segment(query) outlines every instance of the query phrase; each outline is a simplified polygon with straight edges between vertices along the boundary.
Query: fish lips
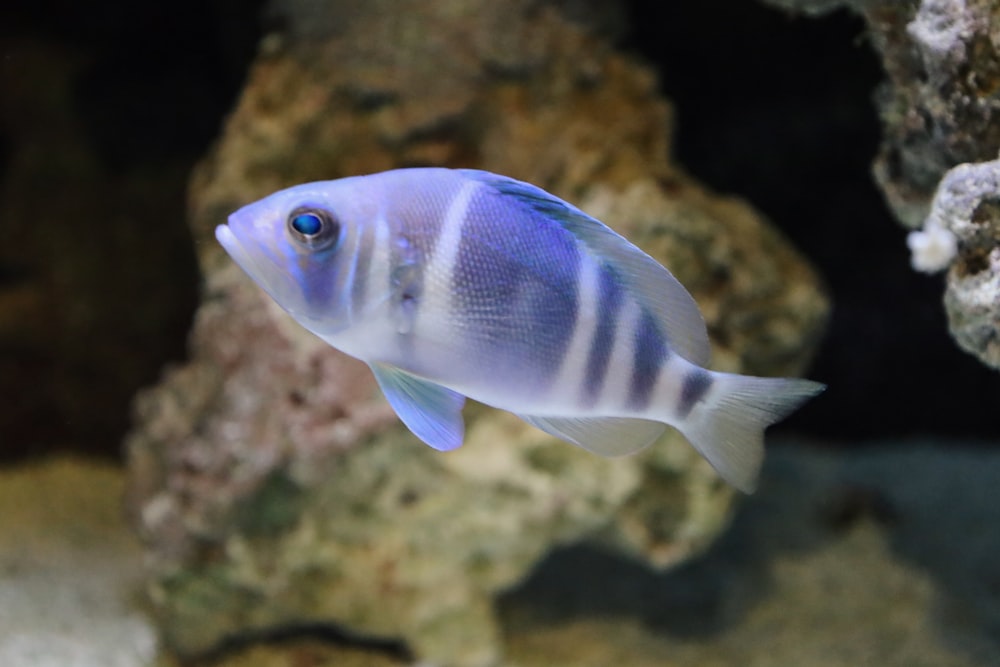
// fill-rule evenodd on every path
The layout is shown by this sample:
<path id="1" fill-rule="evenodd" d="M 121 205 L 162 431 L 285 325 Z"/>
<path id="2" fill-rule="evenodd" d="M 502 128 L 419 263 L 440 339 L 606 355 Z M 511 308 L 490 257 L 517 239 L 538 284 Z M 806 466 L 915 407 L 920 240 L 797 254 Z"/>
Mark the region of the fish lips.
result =
<path id="1" fill-rule="evenodd" d="M 331 322 L 317 316 L 309 305 L 305 294 L 286 265 L 270 254 L 270 248 L 255 238 L 257 227 L 244 225 L 247 220 L 239 221 L 238 212 L 230 216 L 229 223 L 218 225 L 215 230 L 216 238 L 230 256 L 245 273 L 284 310 L 304 327 L 320 336 L 334 333 L 343 327 L 333 327 Z"/>
<path id="2" fill-rule="evenodd" d="M 262 270 L 261 261 L 268 261 L 262 257 L 255 257 L 228 224 L 220 224 L 215 229 L 216 238 L 233 260 L 252 278 L 258 283 L 262 283 L 261 279 L 266 271 Z"/>
<path id="3" fill-rule="evenodd" d="M 301 299 L 290 275 L 274 258 L 270 257 L 266 249 L 252 239 L 244 239 L 240 233 L 240 229 L 231 216 L 229 224 L 218 225 L 215 230 L 216 238 L 233 260 L 266 292 L 280 305 L 288 309 L 296 310 L 295 305 Z"/>

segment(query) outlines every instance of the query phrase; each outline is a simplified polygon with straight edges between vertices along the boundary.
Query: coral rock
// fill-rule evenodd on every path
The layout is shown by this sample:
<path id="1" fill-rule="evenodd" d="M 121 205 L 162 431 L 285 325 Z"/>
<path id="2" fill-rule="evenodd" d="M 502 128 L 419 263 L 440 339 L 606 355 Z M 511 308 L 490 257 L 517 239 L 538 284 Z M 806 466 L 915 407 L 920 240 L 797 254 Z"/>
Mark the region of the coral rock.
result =
<path id="1" fill-rule="evenodd" d="M 972 208 L 955 217 L 955 193 L 962 207 L 971 195 L 977 203 L 997 200 L 1000 194 L 995 185 L 995 159 L 1000 151 L 1000 94 L 1000 7 L 995 2 L 956 0 L 766 0 L 772 4 L 817 15 L 845 5 L 864 15 L 872 42 L 882 58 L 888 80 L 877 95 L 883 126 L 883 143 L 875 165 L 875 175 L 897 219 L 909 229 L 924 228 L 911 238 L 915 269 L 934 271 L 950 265 L 945 300 L 951 333 L 961 347 L 994 368 L 1000 368 L 1000 284 L 995 267 L 1000 263 L 1000 232 L 993 205 L 986 203 L 975 217 Z M 952 253 L 953 239 L 941 235 L 944 229 L 959 241 Z M 949 219 L 945 226 L 938 225 L 943 216 Z"/>

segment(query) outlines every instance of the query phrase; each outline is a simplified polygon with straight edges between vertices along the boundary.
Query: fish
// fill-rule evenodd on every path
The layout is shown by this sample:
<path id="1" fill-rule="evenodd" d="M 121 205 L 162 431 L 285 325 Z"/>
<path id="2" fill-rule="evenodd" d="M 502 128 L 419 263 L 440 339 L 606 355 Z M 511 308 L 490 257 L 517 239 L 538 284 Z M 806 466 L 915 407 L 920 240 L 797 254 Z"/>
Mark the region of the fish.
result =
<path id="1" fill-rule="evenodd" d="M 764 456 L 763 432 L 826 387 L 807 379 L 754 377 L 710 370 L 708 329 L 692 296 L 665 267 L 600 221 L 534 185 L 482 170 L 420 167 L 295 185 L 240 208 L 214 230 L 218 241 L 236 263 L 299 324 L 335 348 L 368 364 L 388 403 L 412 434 L 438 451 L 457 449 L 464 440 L 463 406 L 467 398 L 513 413 L 542 431 L 603 456 L 621 456 L 642 450 L 670 426 L 679 431 L 728 483 L 746 493 L 754 492 Z"/>

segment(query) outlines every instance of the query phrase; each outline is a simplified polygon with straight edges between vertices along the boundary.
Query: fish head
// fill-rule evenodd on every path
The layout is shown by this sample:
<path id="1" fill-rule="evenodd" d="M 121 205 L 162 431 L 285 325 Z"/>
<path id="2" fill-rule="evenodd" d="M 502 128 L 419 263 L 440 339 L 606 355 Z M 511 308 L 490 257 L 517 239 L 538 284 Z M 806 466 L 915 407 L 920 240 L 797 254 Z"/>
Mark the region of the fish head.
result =
<path id="1" fill-rule="evenodd" d="M 352 317 L 351 285 L 356 263 L 356 256 L 365 221 L 373 215 L 363 198 L 349 196 L 351 178 L 335 181 L 309 183 L 282 190 L 241 208 L 230 215 L 227 223 L 216 227 L 216 238 L 236 263 L 280 306 L 308 329 L 321 336 L 332 335 L 348 327 Z"/>

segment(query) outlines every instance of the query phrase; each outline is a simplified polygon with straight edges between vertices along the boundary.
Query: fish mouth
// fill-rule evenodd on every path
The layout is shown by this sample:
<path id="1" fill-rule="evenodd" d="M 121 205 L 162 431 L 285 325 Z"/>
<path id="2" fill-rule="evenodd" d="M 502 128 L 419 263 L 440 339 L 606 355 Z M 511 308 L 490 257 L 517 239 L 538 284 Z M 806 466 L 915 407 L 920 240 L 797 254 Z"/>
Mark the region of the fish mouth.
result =
<path id="1" fill-rule="evenodd" d="M 336 333 L 329 323 L 312 315 L 302 300 L 301 290 L 295 282 L 294 277 L 269 255 L 266 248 L 262 248 L 252 241 L 248 243 L 242 239 L 230 224 L 220 224 L 215 229 L 215 235 L 218 241 L 236 263 L 273 301 L 307 329 L 321 336 Z"/>
<path id="2" fill-rule="evenodd" d="M 248 274 L 258 281 L 259 267 L 258 263 L 249 253 L 241 241 L 227 224 L 220 224 L 215 229 L 215 234 L 216 238 L 233 260 Z"/>
<path id="3" fill-rule="evenodd" d="M 287 300 L 289 290 L 289 276 L 271 261 L 261 249 L 255 249 L 249 246 L 235 233 L 229 224 L 219 224 L 215 230 L 216 238 L 233 260 L 266 292 L 280 304 Z"/>

